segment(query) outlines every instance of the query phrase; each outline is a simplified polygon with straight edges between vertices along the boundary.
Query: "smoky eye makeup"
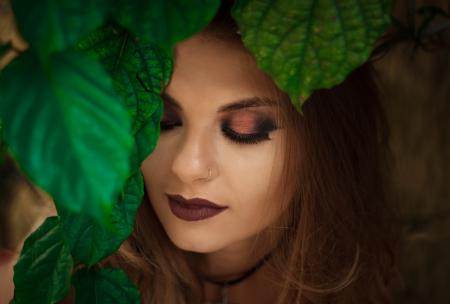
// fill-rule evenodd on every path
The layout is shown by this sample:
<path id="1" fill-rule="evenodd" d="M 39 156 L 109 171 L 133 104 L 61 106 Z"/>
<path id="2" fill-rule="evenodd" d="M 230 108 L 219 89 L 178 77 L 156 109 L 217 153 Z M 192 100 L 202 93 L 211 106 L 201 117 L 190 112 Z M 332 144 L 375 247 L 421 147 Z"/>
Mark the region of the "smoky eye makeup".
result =
<path id="1" fill-rule="evenodd" d="M 224 118 L 221 124 L 221 129 L 224 135 L 229 139 L 239 144 L 256 144 L 266 140 L 270 140 L 269 133 L 277 129 L 278 128 L 276 124 L 275 119 L 268 114 L 260 113 L 253 111 L 237 111 Z"/>
<path id="2" fill-rule="evenodd" d="M 169 106 L 164 105 L 164 110 L 163 115 L 160 122 L 160 131 L 162 132 L 169 131 L 173 129 L 182 125 L 181 119 L 180 119 L 179 115 L 176 110 Z"/>
<path id="3" fill-rule="evenodd" d="M 270 111 L 252 108 L 242 109 L 237 108 L 227 112 L 227 113 L 219 118 L 219 125 L 221 133 L 229 140 L 237 144 L 256 144 L 265 141 L 270 140 L 269 134 L 279 128 L 276 122 L 274 114 Z M 168 132 L 184 125 L 179 108 L 174 106 L 170 103 L 165 102 L 164 107 L 164 112 L 160 124 L 160 129 L 161 133 Z"/>

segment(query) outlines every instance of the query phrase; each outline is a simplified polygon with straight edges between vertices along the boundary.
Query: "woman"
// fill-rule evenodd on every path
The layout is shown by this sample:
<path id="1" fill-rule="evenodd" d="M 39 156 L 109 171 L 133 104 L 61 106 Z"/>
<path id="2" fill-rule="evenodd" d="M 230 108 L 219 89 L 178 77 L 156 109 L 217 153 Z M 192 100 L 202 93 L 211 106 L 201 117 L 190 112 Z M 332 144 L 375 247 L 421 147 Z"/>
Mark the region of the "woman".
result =
<path id="1" fill-rule="evenodd" d="M 161 124 L 161 134 L 155 150 L 141 165 L 147 194 L 138 214 L 134 233 L 110 261 L 126 269 L 141 290 L 144 303 L 391 303 L 390 285 L 395 263 L 395 230 L 392 224 L 392 210 L 387 201 L 383 181 L 384 146 L 386 142 L 384 121 L 368 64 L 356 69 L 344 83 L 332 89 L 316 91 L 303 107 L 303 114 L 297 113 L 286 94 L 280 91 L 269 76 L 258 69 L 254 59 L 242 44 L 237 28 L 224 7 L 205 30 L 178 44 L 175 51 L 175 65 L 171 81 L 162 95 L 165 103 L 165 112 Z"/>

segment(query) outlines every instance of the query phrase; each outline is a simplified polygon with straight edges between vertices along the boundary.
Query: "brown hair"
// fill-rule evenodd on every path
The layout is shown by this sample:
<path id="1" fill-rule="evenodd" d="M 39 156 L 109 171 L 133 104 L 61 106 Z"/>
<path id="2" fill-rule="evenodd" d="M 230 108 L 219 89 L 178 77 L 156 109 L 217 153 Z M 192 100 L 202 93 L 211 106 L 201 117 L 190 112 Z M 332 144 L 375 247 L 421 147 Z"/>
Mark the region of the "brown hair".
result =
<path id="1" fill-rule="evenodd" d="M 372 78 L 371 64 L 367 62 L 352 72 L 343 83 L 332 88 L 315 91 L 303 107 L 303 115 L 297 112 L 286 94 L 280 92 L 281 118 L 287 130 L 286 150 L 283 179 L 280 183 L 287 194 L 287 209 L 277 225 L 283 228 L 278 247 L 267 264 L 274 276 L 274 284 L 279 284 L 282 290 L 277 303 L 392 303 L 390 285 L 395 274 L 396 258 L 397 230 L 394 224 L 395 210 L 389 201 L 384 177 L 387 171 L 387 127 L 378 97 L 378 91 Z M 202 303 L 202 293 L 200 281 L 190 267 L 182 251 L 171 242 L 145 196 L 137 215 L 134 232 L 115 255 L 109 258 L 109 263 L 125 268 L 139 287 L 144 303 Z M 241 41 L 236 33 L 237 27 L 229 16 L 229 3 L 224 2 L 216 17 L 203 33 L 224 41 Z"/>

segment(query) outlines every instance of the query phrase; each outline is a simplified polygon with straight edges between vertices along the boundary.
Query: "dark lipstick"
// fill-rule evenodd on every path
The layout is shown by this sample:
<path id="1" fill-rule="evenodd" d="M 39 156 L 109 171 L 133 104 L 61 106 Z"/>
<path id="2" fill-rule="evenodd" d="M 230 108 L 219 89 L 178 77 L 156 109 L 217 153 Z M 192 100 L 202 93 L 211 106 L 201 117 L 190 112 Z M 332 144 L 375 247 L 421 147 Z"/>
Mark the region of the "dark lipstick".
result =
<path id="1" fill-rule="evenodd" d="M 196 198 L 187 200 L 183 197 L 179 195 L 168 195 L 169 205 L 171 210 L 174 215 L 183 220 L 190 221 L 196 221 L 205 219 L 216 215 L 228 208 L 229 207 L 220 206 L 209 201 L 204 199 Z"/>

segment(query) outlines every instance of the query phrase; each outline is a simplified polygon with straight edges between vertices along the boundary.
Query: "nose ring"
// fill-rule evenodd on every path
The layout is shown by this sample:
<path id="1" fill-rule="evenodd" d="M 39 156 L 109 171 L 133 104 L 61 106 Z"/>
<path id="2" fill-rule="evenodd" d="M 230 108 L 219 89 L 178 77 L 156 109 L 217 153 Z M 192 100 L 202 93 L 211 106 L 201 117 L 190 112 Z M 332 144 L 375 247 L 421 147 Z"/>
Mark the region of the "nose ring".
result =
<path id="1" fill-rule="evenodd" d="M 208 169 L 208 176 L 207 180 L 210 180 L 212 176 L 212 169 L 210 166 Z"/>

